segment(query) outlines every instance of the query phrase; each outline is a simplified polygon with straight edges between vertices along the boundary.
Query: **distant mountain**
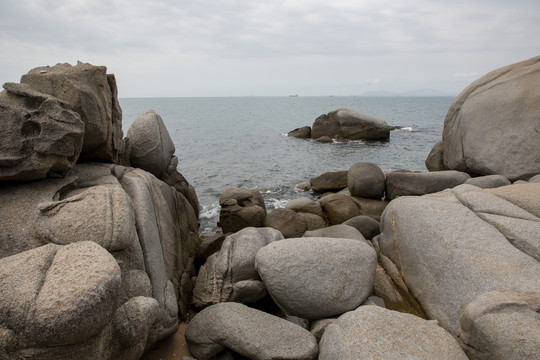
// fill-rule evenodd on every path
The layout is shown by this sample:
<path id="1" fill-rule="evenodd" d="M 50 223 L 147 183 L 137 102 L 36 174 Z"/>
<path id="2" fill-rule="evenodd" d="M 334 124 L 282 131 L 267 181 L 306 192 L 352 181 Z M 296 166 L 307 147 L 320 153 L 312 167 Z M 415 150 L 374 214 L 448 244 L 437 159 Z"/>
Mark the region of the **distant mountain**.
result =
<path id="1" fill-rule="evenodd" d="M 401 96 L 408 97 L 406 96 L 415 97 L 428 97 L 432 96 L 435 97 L 452 96 L 456 96 L 456 94 L 446 93 L 441 92 L 437 90 L 428 88 L 423 88 L 404 92 L 392 92 L 383 90 L 377 91 L 370 91 L 360 94 L 360 96 L 385 97 L 392 97 Z"/>

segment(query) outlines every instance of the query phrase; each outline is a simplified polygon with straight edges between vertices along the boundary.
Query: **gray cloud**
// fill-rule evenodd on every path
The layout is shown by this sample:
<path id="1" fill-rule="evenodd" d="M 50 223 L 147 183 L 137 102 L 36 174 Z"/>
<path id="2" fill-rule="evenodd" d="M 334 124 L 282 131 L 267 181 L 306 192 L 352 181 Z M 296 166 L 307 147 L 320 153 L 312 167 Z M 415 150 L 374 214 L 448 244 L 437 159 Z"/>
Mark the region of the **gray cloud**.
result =
<path id="1" fill-rule="evenodd" d="M 3 50 L 0 56 L 0 81 L 14 81 L 32 67 L 79 60 L 106 65 L 117 75 L 123 96 L 270 95 L 297 93 L 309 95 L 352 94 L 374 89 L 401 90 L 424 87 L 456 92 L 468 84 L 472 76 L 453 76 L 457 74 L 481 74 L 503 65 L 537 55 L 539 51 L 537 40 L 540 36 L 540 4 L 536 1 L 440 1 L 416 0 L 412 1 L 382 0 L 375 1 L 267 0 L 254 1 L 240 0 L 190 1 L 96 0 L 92 1 L 70 0 L 22 0 L 2 5 L 0 16 L 0 41 Z"/>

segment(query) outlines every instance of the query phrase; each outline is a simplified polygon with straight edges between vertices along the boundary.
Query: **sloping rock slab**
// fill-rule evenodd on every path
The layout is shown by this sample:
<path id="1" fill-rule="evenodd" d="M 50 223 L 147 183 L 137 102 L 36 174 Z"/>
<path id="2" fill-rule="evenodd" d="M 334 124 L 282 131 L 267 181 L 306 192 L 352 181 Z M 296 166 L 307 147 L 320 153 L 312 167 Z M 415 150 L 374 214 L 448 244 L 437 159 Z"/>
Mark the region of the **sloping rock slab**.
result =
<path id="1" fill-rule="evenodd" d="M 470 185 L 462 185 L 451 190 L 420 197 L 402 197 L 392 201 L 383 214 L 379 242 L 381 253 L 391 259 L 402 273 L 408 287 L 419 301 L 430 318 L 439 320 L 442 326 L 453 334 L 458 327 L 459 319 L 465 308 L 476 297 L 488 291 L 509 290 L 520 292 L 532 292 L 540 290 L 540 264 L 536 258 L 540 246 L 540 219 L 526 210 L 487 191 Z M 524 184 L 528 189 L 527 194 L 538 194 L 539 184 Z M 540 197 L 529 198 L 528 203 L 540 203 Z M 505 193 L 512 193 L 510 188 Z"/>
<path id="2" fill-rule="evenodd" d="M 251 359 L 259 359 L 263 360 L 276 359 L 307 360 L 316 358 L 318 353 L 318 346 L 315 338 L 310 332 L 291 322 L 238 303 L 219 303 L 211 306 L 198 313 L 190 322 L 186 330 L 186 338 L 191 354 L 199 360 L 210 360 L 227 348 Z"/>

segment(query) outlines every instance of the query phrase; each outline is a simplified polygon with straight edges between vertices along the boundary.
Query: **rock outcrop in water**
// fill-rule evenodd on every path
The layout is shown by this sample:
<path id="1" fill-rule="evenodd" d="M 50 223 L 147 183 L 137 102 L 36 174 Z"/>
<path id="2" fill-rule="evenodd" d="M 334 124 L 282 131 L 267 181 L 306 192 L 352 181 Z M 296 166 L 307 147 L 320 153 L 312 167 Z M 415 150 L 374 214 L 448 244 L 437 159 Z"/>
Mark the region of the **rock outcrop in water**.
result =
<path id="1" fill-rule="evenodd" d="M 129 147 L 129 140 L 122 138 L 121 113 L 117 98 L 114 76 L 106 74 L 106 68 L 79 63 L 76 67 L 66 64 L 34 69 L 22 78 L 23 84 L 6 84 L 0 96 L 1 137 L 0 178 L 3 182 L 0 190 L 0 358 L 49 359 L 139 359 L 145 350 L 176 331 L 180 319 L 187 316 L 192 288 L 193 264 L 198 238 L 198 203 L 194 188 L 176 171 L 177 160 L 170 148 L 170 138 L 158 116 L 146 120 L 147 127 L 160 129 L 152 135 L 135 128 L 130 133 L 136 141 Z M 149 160 L 159 171 L 153 171 L 141 162 L 145 170 L 129 167 L 130 154 L 148 153 L 147 148 L 167 149 Z M 146 149 L 140 140 L 152 136 Z"/>
<path id="2" fill-rule="evenodd" d="M 290 131 L 287 136 L 305 139 L 309 138 L 321 142 L 332 142 L 332 138 L 339 141 L 356 140 L 385 140 L 389 139 L 391 129 L 385 121 L 347 108 L 340 108 L 320 116 L 315 120 L 311 128 L 307 126 Z"/>
<path id="3" fill-rule="evenodd" d="M 460 93 L 451 106 L 446 116 L 441 144 L 435 146 L 426 162 L 426 167 L 431 170 L 453 169 L 476 175 L 485 175 L 500 174 L 511 180 L 527 179 L 540 172 L 540 86 L 540 55 L 525 61 L 506 66 L 488 73 L 472 83 Z"/>

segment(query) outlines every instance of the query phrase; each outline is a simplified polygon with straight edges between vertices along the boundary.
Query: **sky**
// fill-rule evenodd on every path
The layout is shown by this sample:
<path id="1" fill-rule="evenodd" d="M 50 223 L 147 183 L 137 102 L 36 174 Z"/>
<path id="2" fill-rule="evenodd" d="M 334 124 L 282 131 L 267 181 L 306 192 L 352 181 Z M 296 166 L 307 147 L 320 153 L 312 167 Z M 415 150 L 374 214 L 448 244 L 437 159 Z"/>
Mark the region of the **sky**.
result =
<path id="1" fill-rule="evenodd" d="M 428 88 L 455 95 L 480 76 L 499 67 L 540 55 L 540 1 L 534 0 L 257 0 L 0 0 L 0 82 L 16 82 L 32 68 L 66 62 L 74 65 L 78 61 L 107 66 L 108 72 L 116 75 L 120 98 L 139 97 L 239 96 L 284 96 L 295 94 L 302 96 L 353 95 L 382 90 L 397 92 Z"/>

